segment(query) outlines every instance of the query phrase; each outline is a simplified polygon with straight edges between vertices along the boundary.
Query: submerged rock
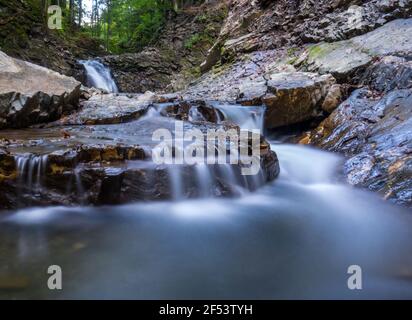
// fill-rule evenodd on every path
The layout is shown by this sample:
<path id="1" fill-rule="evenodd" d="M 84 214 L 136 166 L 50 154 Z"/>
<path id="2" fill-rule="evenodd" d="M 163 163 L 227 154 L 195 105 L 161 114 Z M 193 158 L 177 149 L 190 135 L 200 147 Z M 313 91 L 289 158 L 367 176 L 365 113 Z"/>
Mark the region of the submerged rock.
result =
<path id="1" fill-rule="evenodd" d="M 51 121 L 59 119 L 62 115 L 67 114 L 76 109 L 79 101 L 81 84 L 72 78 L 67 77 L 45 68 L 26 62 L 12 58 L 0 51 L 0 129 L 5 128 L 22 128 L 34 124 Z"/>

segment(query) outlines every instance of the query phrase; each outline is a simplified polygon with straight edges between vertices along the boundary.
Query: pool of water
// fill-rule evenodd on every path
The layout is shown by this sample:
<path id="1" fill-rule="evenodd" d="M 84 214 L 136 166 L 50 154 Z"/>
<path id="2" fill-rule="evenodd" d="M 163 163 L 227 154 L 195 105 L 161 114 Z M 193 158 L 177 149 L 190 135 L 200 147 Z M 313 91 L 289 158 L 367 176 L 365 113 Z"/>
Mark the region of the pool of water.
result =
<path id="1" fill-rule="evenodd" d="M 119 298 L 142 299 L 205 299 L 342 298 L 412 298 L 412 222 L 410 211 L 383 201 L 377 195 L 348 186 L 339 178 L 340 158 L 332 154 L 306 147 L 275 143 L 271 146 L 278 154 L 281 165 L 281 175 L 276 181 L 253 193 L 246 193 L 235 199 L 206 199 L 132 204 L 124 206 L 92 208 L 86 207 L 68 208 L 64 207 L 32 208 L 2 214 L 0 224 L 0 298 Z M 63 273 L 63 291 L 50 291 L 47 286 L 47 268 L 51 265 L 60 265 Z M 347 269 L 353 264 L 362 267 L 363 290 L 349 291 Z"/>

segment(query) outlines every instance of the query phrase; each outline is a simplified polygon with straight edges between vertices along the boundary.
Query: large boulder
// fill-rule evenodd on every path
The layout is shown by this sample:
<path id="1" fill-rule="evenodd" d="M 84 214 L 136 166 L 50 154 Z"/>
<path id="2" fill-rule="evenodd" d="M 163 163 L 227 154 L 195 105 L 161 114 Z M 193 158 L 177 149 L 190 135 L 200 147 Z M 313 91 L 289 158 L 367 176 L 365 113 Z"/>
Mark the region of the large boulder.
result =
<path id="1" fill-rule="evenodd" d="M 335 83 L 335 79 L 330 75 L 325 75 L 321 76 L 311 73 L 294 72 L 292 73 L 278 73 L 270 76 L 267 83 L 268 92 L 262 99 L 263 103 L 267 106 L 266 119 L 266 127 L 273 128 L 294 124 L 306 121 L 316 117 L 322 112 L 321 107 L 330 89 Z"/>
<path id="2" fill-rule="evenodd" d="M 81 102 L 81 106 L 78 111 L 59 120 L 58 121 L 59 124 L 70 125 L 80 125 L 84 124 L 88 125 L 103 124 L 115 124 L 127 122 L 137 119 L 144 115 L 150 105 L 155 101 L 156 97 L 153 93 L 148 92 L 145 94 L 100 94 L 94 95 L 88 100 Z M 54 123 L 50 125 L 55 125 Z"/>
<path id="3" fill-rule="evenodd" d="M 26 62 L 12 58 L 0 51 L 0 129 L 5 128 L 22 128 L 34 124 L 56 120 L 62 116 L 76 109 L 79 101 L 81 84 L 73 78 L 67 77 L 45 68 Z"/>
<path id="4" fill-rule="evenodd" d="M 327 74 L 323 75 L 307 72 L 298 72 L 294 66 L 289 63 L 290 57 L 285 51 L 273 51 L 257 52 L 245 55 L 243 59 L 232 64 L 218 68 L 204 75 L 185 90 L 181 95 L 188 100 L 212 100 L 240 104 L 246 106 L 261 106 L 267 108 L 265 125 L 269 128 L 275 128 L 295 124 L 318 117 L 322 112 L 322 105 L 332 88 L 334 92 L 329 95 L 329 100 L 326 109 L 332 110 L 339 104 L 340 99 L 336 98 L 336 81 L 333 76 Z M 331 99 L 333 94 L 336 99 Z"/>
<path id="5" fill-rule="evenodd" d="M 320 73 L 330 73 L 335 76 L 338 80 L 353 82 L 358 80 L 359 74 L 363 72 L 376 58 L 390 55 L 401 56 L 406 56 L 412 52 L 412 19 L 399 19 L 388 23 L 381 27 L 373 31 L 360 36 L 355 37 L 349 40 L 332 43 L 324 43 L 316 45 L 310 47 L 306 63 L 306 69 L 310 71 L 316 71 Z"/>

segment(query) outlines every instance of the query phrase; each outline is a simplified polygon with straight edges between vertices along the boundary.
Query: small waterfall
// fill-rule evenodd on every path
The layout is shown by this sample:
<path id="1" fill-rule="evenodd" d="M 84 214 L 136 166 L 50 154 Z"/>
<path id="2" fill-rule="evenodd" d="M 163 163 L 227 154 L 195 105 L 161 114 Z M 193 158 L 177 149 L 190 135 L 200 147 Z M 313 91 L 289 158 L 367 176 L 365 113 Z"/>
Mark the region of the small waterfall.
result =
<path id="1" fill-rule="evenodd" d="M 251 130 L 256 129 L 260 129 L 263 135 L 264 125 L 264 119 L 265 115 L 266 107 L 262 106 L 246 106 L 226 104 L 222 103 L 215 102 L 211 105 L 216 109 L 217 109 L 223 114 L 225 118 L 224 120 L 229 120 L 239 125 L 241 129 Z"/>
<path id="2" fill-rule="evenodd" d="M 182 199 L 184 195 L 183 184 L 182 174 L 181 169 L 179 166 L 172 166 L 168 168 L 168 177 L 169 175 L 171 193 L 173 200 L 177 201 Z"/>
<path id="3" fill-rule="evenodd" d="M 237 184 L 237 180 L 235 172 L 231 164 L 222 164 L 218 166 L 224 178 L 229 184 L 233 186 Z"/>
<path id="4" fill-rule="evenodd" d="M 204 164 L 197 164 L 195 167 L 196 172 L 197 184 L 199 192 L 199 196 L 203 198 L 205 198 L 211 196 L 211 189 L 213 186 L 213 176 L 211 172 L 211 168 L 208 165 Z"/>
<path id="5" fill-rule="evenodd" d="M 87 74 L 87 84 L 89 87 L 93 87 L 104 90 L 110 93 L 115 93 L 119 92 L 118 88 L 113 78 L 109 68 L 108 68 L 98 61 L 94 60 L 83 60 L 78 62 L 85 67 Z"/>
<path id="6" fill-rule="evenodd" d="M 203 114 L 199 111 L 198 107 L 192 107 L 189 112 L 189 121 L 204 121 L 206 120 Z"/>
<path id="7" fill-rule="evenodd" d="M 148 118 L 150 118 L 162 117 L 162 112 L 168 107 L 173 105 L 173 103 L 160 103 L 158 104 L 154 104 L 150 106 L 145 116 L 146 120 Z"/>
<path id="8" fill-rule="evenodd" d="M 84 194 L 84 189 L 80 174 L 81 169 L 76 168 L 74 171 L 75 180 L 76 190 L 77 193 L 80 198 L 82 198 Z"/>
<path id="9" fill-rule="evenodd" d="M 42 179 L 45 174 L 48 159 L 47 155 L 41 155 L 43 156 L 29 154 L 31 155 L 19 155 L 15 157 L 16 165 L 18 174 L 18 178 L 20 185 L 28 188 L 41 186 Z"/>

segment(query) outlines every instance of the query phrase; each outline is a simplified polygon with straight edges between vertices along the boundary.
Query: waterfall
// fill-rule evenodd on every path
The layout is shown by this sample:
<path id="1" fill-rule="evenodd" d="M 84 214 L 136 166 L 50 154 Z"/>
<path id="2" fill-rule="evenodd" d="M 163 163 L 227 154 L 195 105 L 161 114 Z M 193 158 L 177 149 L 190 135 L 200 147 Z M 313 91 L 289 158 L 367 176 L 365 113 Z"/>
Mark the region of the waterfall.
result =
<path id="1" fill-rule="evenodd" d="M 24 185 L 30 189 L 33 185 L 38 188 L 41 184 L 41 180 L 45 173 L 48 158 L 47 155 L 40 156 L 34 155 L 19 155 L 15 157 L 15 158 L 18 175 L 19 182 L 22 187 Z"/>
<path id="2" fill-rule="evenodd" d="M 264 120 L 266 108 L 263 106 L 247 106 L 235 105 L 213 102 L 212 105 L 215 109 L 217 109 L 223 114 L 225 118 L 224 120 L 229 120 L 240 126 L 241 129 L 251 130 L 256 129 L 260 129 L 263 135 L 264 125 Z"/>
<path id="3" fill-rule="evenodd" d="M 180 200 L 182 199 L 184 195 L 183 184 L 183 179 L 182 175 L 181 170 L 178 166 L 173 166 L 168 168 L 168 173 L 170 181 L 170 187 L 172 195 L 173 200 Z"/>
<path id="4" fill-rule="evenodd" d="M 189 121 L 206 121 L 205 117 L 203 115 L 199 110 L 198 107 L 192 107 L 189 112 Z"/>
<path id="5" fill-rule="evenodd" d="M 211 168 L 205 164 L 197 164 L 195 167 L 199 193 L 200 197 L 203 198 L 209 197 L 211 194 L 211 189 L 213 186 L 213 180 L 212 175 Z"/>
<path id="6" fill-rule="evenodd" d="M 87 74 L 87 84 L 89 87 L 93 87 L 104 90 L 110 93 L 115 93 L 119 92 L 118 88 L 113 78 L 109 68 L 104 65 L 98 61 L 94 60 L 83 60 L 78 62 L 84 66 Z"/>
<path id="7" fill-rule="evenodd" d="M 80 173 L 80 169 L 76 168 L 74 171 L 75 181 L 77 195 L 81 197 L 82 195 L 83 197 L 84 191 L 85 193 L 81 178 Z"/>

